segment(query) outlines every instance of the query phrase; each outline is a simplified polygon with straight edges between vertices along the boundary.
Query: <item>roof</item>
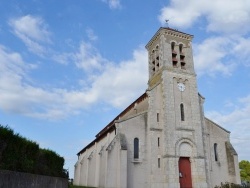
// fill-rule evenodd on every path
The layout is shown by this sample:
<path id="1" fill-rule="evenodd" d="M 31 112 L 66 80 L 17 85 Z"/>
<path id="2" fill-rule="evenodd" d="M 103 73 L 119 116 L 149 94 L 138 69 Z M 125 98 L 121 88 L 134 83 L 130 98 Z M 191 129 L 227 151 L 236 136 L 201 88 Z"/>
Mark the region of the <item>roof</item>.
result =
<path id="1" fill-rule="evenodd" d="M 143 94 L 132 103 L 124 110 L 118 115 L 107 125 L 95 136 L 96 138 L 90 143 L 80 151 L 76 154 L 79 155 L 85 151 L 90 147 L 94 145 L 95 143 L 96 142 L 103 138 L 108 132 L 113 132 L 111 131 L 115 130 L 115 123 L 120 117 L 124 116 L 127 112 L 133 108 L 136 103 L 139 103 L 149 96 L 147 94 L 146 92 Z"/>
<path id="2" fill-rule="evenodd" d="M 147 49 L 148 47 L 157 36 L 159 36 L 160 32 L 164 30 L 172 31 L 178 33 L 185 35 L 191 38 L 193 38 L 193 35 L 188 34 L 180 31 L 179 30 L 168 27 L 160 27 L 158 30 L 147 44 L 146 47 Z"/>
<path id="3" fill-rule="evenodd" d="M 206 117 L 204 118 L 208 121 L 209 121 L 216 126 L 221 129 L 228 133 L 229 133 L 231 132 L 227 130 L 216 123 Z"/>

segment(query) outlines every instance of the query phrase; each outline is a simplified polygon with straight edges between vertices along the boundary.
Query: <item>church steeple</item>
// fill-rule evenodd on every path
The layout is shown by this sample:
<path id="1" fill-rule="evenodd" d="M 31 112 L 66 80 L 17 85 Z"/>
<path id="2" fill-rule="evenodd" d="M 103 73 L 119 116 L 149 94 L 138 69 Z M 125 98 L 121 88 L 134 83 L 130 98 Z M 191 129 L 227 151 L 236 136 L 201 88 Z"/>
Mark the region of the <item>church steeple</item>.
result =
<path id="1" fill-rule="evenodd" d="M 154 85 L 157 80 L 158 74 L 161 74 L 162 70 L 165 69 L 175 72 L 194 74 L 194 69 L 192 52 L 191 43 L 194 35 L 187 34 L 171 28 L 167 27 L 161 27 L 147 44 L 145 48 L 148 50 L 149 82 L 149 86 Z"/>
<path id="2" fill-rule="evenodd" d="M 202 187 L 207 188 L 206 177 L 203 140 L 202 135 L 202 114 L 200 108 L 196 76 L 194 69 L 193 55 L 192 50 L 192 43 L 193 36 L 174 29 L 163 27 L 159 29 L 146 46 L 148 53 L 149 79 L 147 93 L 149 97 L 148 118 L 148 129 L 150 136 L 148 143 L 153 143 L 150 147 L 151 150 L 149 156 L 151 160 L 151 175 L 159 173 L 155 163 L 156 158 L 163 162 L 165 170 L 173 166 L 176 170 L 167 171 L 163 172 L 162 176 L 158 175 L 158 178 L 167 179 L 167 187 L 176 188 L 180 186 L 179 172 L 183 172 L 182 165 L 185 162 L 193 175 L 187 178 L 189 182 L 188 187 Z M 155 149 L 155 143 L 149 141 L 155 140 L 156 134 L 163 142 L 160 149 Z M 200 179 L 195 179 L 194 175 L 198 170 L 195 166 L 202 166 L 203 169 L 200 173 Z M 155 178 L 151 178 L 151 185 L 157 184 Z M 159 115 L 160 119 L 158 123 L 156 120 Z"/>

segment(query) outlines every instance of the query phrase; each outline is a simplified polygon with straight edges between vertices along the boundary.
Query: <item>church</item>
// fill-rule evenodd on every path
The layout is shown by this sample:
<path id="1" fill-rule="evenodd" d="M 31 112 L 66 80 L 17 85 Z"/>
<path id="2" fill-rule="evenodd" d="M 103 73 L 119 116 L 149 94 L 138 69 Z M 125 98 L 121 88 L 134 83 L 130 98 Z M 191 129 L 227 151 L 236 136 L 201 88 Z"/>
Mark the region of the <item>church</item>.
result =
<path id="1" fill-rule="evenodd" d="M 205 99 L 197 90 L 197 82 L 193 59 L 192 46 L 193 35 L 188 34 L 168 27 L 161 27 L 147 44 L 149 77 L 147 91 L 125 109 L 97 134 L 95 139 L 80 151 L 78 153 L 78 160 L 75 165 L 74 180 L 74 185 L 82 185 L 103 188 L 212 188 L 226 182 L 240 184 L 240 179 L 238 161 L 238 156 L 230 141 L 230 132 L 204 116 L 203 106 Z"/>

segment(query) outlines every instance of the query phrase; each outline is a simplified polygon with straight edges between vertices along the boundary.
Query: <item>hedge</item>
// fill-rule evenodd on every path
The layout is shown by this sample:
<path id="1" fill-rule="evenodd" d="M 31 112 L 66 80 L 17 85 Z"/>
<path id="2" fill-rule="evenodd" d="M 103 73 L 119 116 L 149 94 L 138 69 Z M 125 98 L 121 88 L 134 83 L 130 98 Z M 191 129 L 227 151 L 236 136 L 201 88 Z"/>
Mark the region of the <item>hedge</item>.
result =
<path id="1" fill-rule="evenodd" d="M 64 158 L 60 156 L 56 153 L 48 149 L 41 149 L 37 143 L 29 140 L 23 137 L 18 134 L 14 133 L 14 131 L 7 126 L 0 125 L 0 169 L 7 170 L 23 172 L 31 173 L 50 176 L 63 177 L 67 178 L 67 173 L 63 168 L 64 162 Z"/>

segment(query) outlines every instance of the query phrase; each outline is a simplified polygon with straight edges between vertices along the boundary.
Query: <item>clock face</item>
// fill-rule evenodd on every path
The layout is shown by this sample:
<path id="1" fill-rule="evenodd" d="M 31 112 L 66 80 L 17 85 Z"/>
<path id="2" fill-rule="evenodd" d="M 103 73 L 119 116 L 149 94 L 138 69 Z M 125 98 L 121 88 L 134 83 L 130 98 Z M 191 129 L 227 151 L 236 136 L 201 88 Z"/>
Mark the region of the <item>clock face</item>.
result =
<path id="1" fill-rule="evenodd" d="M 185 85 L 182 83 L 178 83 L 178 86 L 179 90 L 183 92 L 185 89 Z"/>

